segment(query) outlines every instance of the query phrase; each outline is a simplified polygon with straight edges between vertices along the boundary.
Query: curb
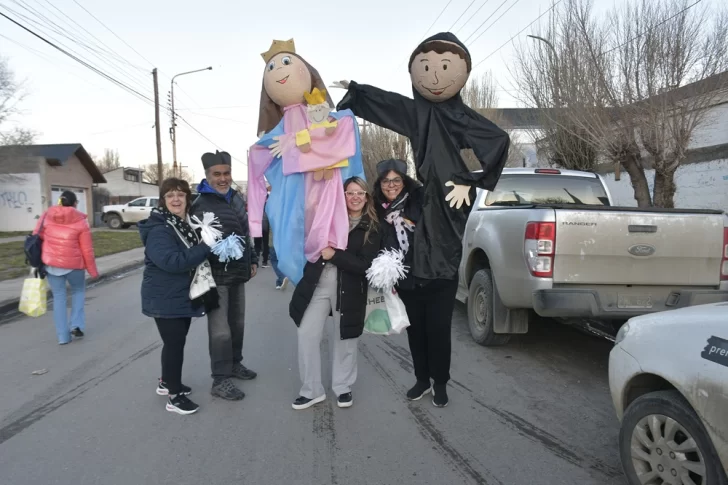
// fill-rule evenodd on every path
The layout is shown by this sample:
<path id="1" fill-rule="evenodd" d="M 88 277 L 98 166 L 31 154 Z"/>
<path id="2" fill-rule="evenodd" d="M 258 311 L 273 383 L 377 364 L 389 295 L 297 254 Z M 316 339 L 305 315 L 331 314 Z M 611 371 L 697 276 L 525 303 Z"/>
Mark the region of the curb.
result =
<path id="1" fill-rule="evenodd" d="M 86 277 L 86 289 L 90 288 L 122 274 L 144 266 L 144 259 L 129 262 L 117 267 L 110 271 L 100 275 L 96 278 Z M 21 315 L 18 309 L 20 297 L 0 302 L 0 325 L 7 323 L 3 320 L 8 320 L 17 315 Z M 52 294 L 49 289 L 48 294 L 48 302 L 52 302 Z"/>

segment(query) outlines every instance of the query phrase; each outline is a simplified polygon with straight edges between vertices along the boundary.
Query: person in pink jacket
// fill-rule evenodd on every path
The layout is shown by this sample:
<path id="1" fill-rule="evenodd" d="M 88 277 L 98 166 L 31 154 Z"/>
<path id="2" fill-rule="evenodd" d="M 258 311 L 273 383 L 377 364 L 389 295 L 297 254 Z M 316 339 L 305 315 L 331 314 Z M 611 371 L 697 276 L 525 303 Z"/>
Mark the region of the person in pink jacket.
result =
<path id="1" fill-rule="evenodd" d="M 63 345 L 71 342 L 71 337 L 80 338 L 84 336 L 85 324 L 85 274 L 86 270 L 94 278 L 98 277 L 90 228 L 85 214 L 76 209 L 78 201 L 74 192 L 64 191 L 57 206 L 50 207 L 41 217 L 33 233 L 39 234 L 42 240 L 42 257 L 49 285 L 53 296 L 54 306 L 53 314 L 59 344 Z M 67 298 L 67 282 L 71 289 L 71 325 L 69 330 L 66 302 Z"/>

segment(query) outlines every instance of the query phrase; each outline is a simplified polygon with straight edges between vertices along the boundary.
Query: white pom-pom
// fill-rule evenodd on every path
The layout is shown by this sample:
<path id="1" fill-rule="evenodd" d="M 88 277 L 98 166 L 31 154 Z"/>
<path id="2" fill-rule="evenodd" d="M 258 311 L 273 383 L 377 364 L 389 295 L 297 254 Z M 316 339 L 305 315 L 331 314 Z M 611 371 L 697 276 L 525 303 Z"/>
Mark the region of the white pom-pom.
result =
<path id="1" fill-rule="evenodd" d="M 378 290 L 388 290 L 394 287 L 398 281 L 405 278 L 408 269 L 404 264 L 404 252 L 398 249 L 385 249 L 373 260 L 372 264 L 366 273 L 370 286 Z"/>
<path id="2" fill-rule="evenodd" d="M 218 228 L 222 227 L 214 213 L 210 212 L 204 212 L 202 221 L 201 222 L 197 216 L 192 216 L 191 219 L 190 224 L 193 228 L 201 230 L 201 236 L 204 243 L 211 247 L 215 245 L 222 237 L 222 233 Z"/>

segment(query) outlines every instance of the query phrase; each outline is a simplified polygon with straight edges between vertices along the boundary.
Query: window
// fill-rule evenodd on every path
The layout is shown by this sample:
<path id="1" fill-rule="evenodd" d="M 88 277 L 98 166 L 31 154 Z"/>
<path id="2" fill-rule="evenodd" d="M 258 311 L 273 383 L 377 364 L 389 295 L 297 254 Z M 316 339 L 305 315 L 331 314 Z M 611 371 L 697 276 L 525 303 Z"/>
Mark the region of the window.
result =
<path id="1" fill-rule="evenodd" d="M 601 182 L 598 178 L 577 177 L 558 175 L 507 175 L 503 174 L 493 192 L 489 192 L 485 201 L 485 206 L 513 206 L 539 204 L 564 204 L 610 206 L 609 201 Z"/>
<path id="2" fill-rule="evenodd" d="M 152 198 L 150 199 L 149 200 L 149 206 L 152 207 L 157 207 L 158 205 L 158 198 Z"/>
<path id="3" fill-rule="evenodd" d="M 140 199 L 137 199 L 130 202 L 128 204 L 129 207 L 145 207 L 147 203 L 148 198 L 144 198 Z"/>
<path id="4" fill-rule="evenodd" d="M 135 171 L 124 171 L 124 179 L 127 181 L 138 183 L 140 180 L 139 176 L 140 178 L 139 172 Z"/>

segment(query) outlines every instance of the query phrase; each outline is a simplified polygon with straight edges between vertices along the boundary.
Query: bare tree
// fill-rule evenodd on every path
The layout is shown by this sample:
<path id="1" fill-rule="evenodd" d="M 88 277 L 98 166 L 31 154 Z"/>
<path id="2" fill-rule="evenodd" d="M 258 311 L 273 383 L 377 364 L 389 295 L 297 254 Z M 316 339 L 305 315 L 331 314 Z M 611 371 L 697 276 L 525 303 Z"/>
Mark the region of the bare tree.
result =
<path id="1" fill-rule="evenodd" d="M 594 169 L 600 158 L 621 165 L 630 176 L 636 200 L 640 207 L 657 206 L 672 208 L 675 190 L 674 173 L 685 158 L 694 130 L 703 120 L 721 87 L 728 86 L 728 76 L 722 74 L 728 66 L 728 42 L 725 35 L 728 19 L 725 11 L 707 14 L 708 10 L 682 0 L 642 0 L 614 10 L 604 18 L 594 18 L 591 0 L 568 0 L 552 11 L 548 25 L 536 40 L 517 48 L 516 77 L 522 100 L 542 113 L 543 133 L 551 161 L 567 168 Z M 651 165 L 655 168 L 654 191 L 650 194 L 645 169 Z"/>
<path id="2" fill-rule="evenodd" d="M 98 161 L 96 161 L 96 165 L 102 173 L 105 173 L 118 168 L 121 166 L 120 160 L 120 156 L 118 150 L 106 148 L 104 152 L 104 156 Z"/>
<path id="3" fill-rule="evenodd" d="M 497 110 L 499 100 L 495 83 L 491 72 L 487 71 L 479 76 L 472 77 L 460 93 L 465 104 L 479 112 L 498 126 L 504 124 Z M 505 130 L 509 132 L 510 140 L 509 155 L 506 167 L 521 167 L 524 155 L 521 140 L 517 133 L 511 130 Z M 472 149 L 463 149 L 461 155 L 470 170 L 478 170 L 482 168 Z"/>
<path id="4" fill-rule="evenodd" d="M 414 166 L 411 155 L 412 153 L 409 139 L 392 131 L 379 126 L 367 123 L 361 131 L 361 146 L 364 169 L 366 178 L 371 182 L 377 179 L 376 168 L 377 163 L 383 160 L 394 158 L 407 161 L 410 175 L 414 175 Z"/>
<path id="5" fill-rule="evenodd" d="M 158 167 L 156 163 L 143 165 L 142 169 L 144 170 L 143 175 L 143 181 L 149 183 L 158 184 Z M 194 181 L 192 173 L 182 168 L 178 170 L 180 172 L 176 177 L 191 183 Z M 175 177 L 172 164 L 164 164 L 163 169 L 163 179 Z"/>
<path id="6" fill-rule="evenodd" d="M 0 57 L 0 128 L 14 115 L 19 112 L 19 104 L 26 95 L 22 88 L 22 83 L 17 82 L 14 75 L 7 62 L 4 58 Z M 36 133 L 31 130 L 17 127 L 8 130 L 0 129 L 0 144 L 5 146 L 10 145 L 22 145 L 31 144 L 35 141 Z"/>

